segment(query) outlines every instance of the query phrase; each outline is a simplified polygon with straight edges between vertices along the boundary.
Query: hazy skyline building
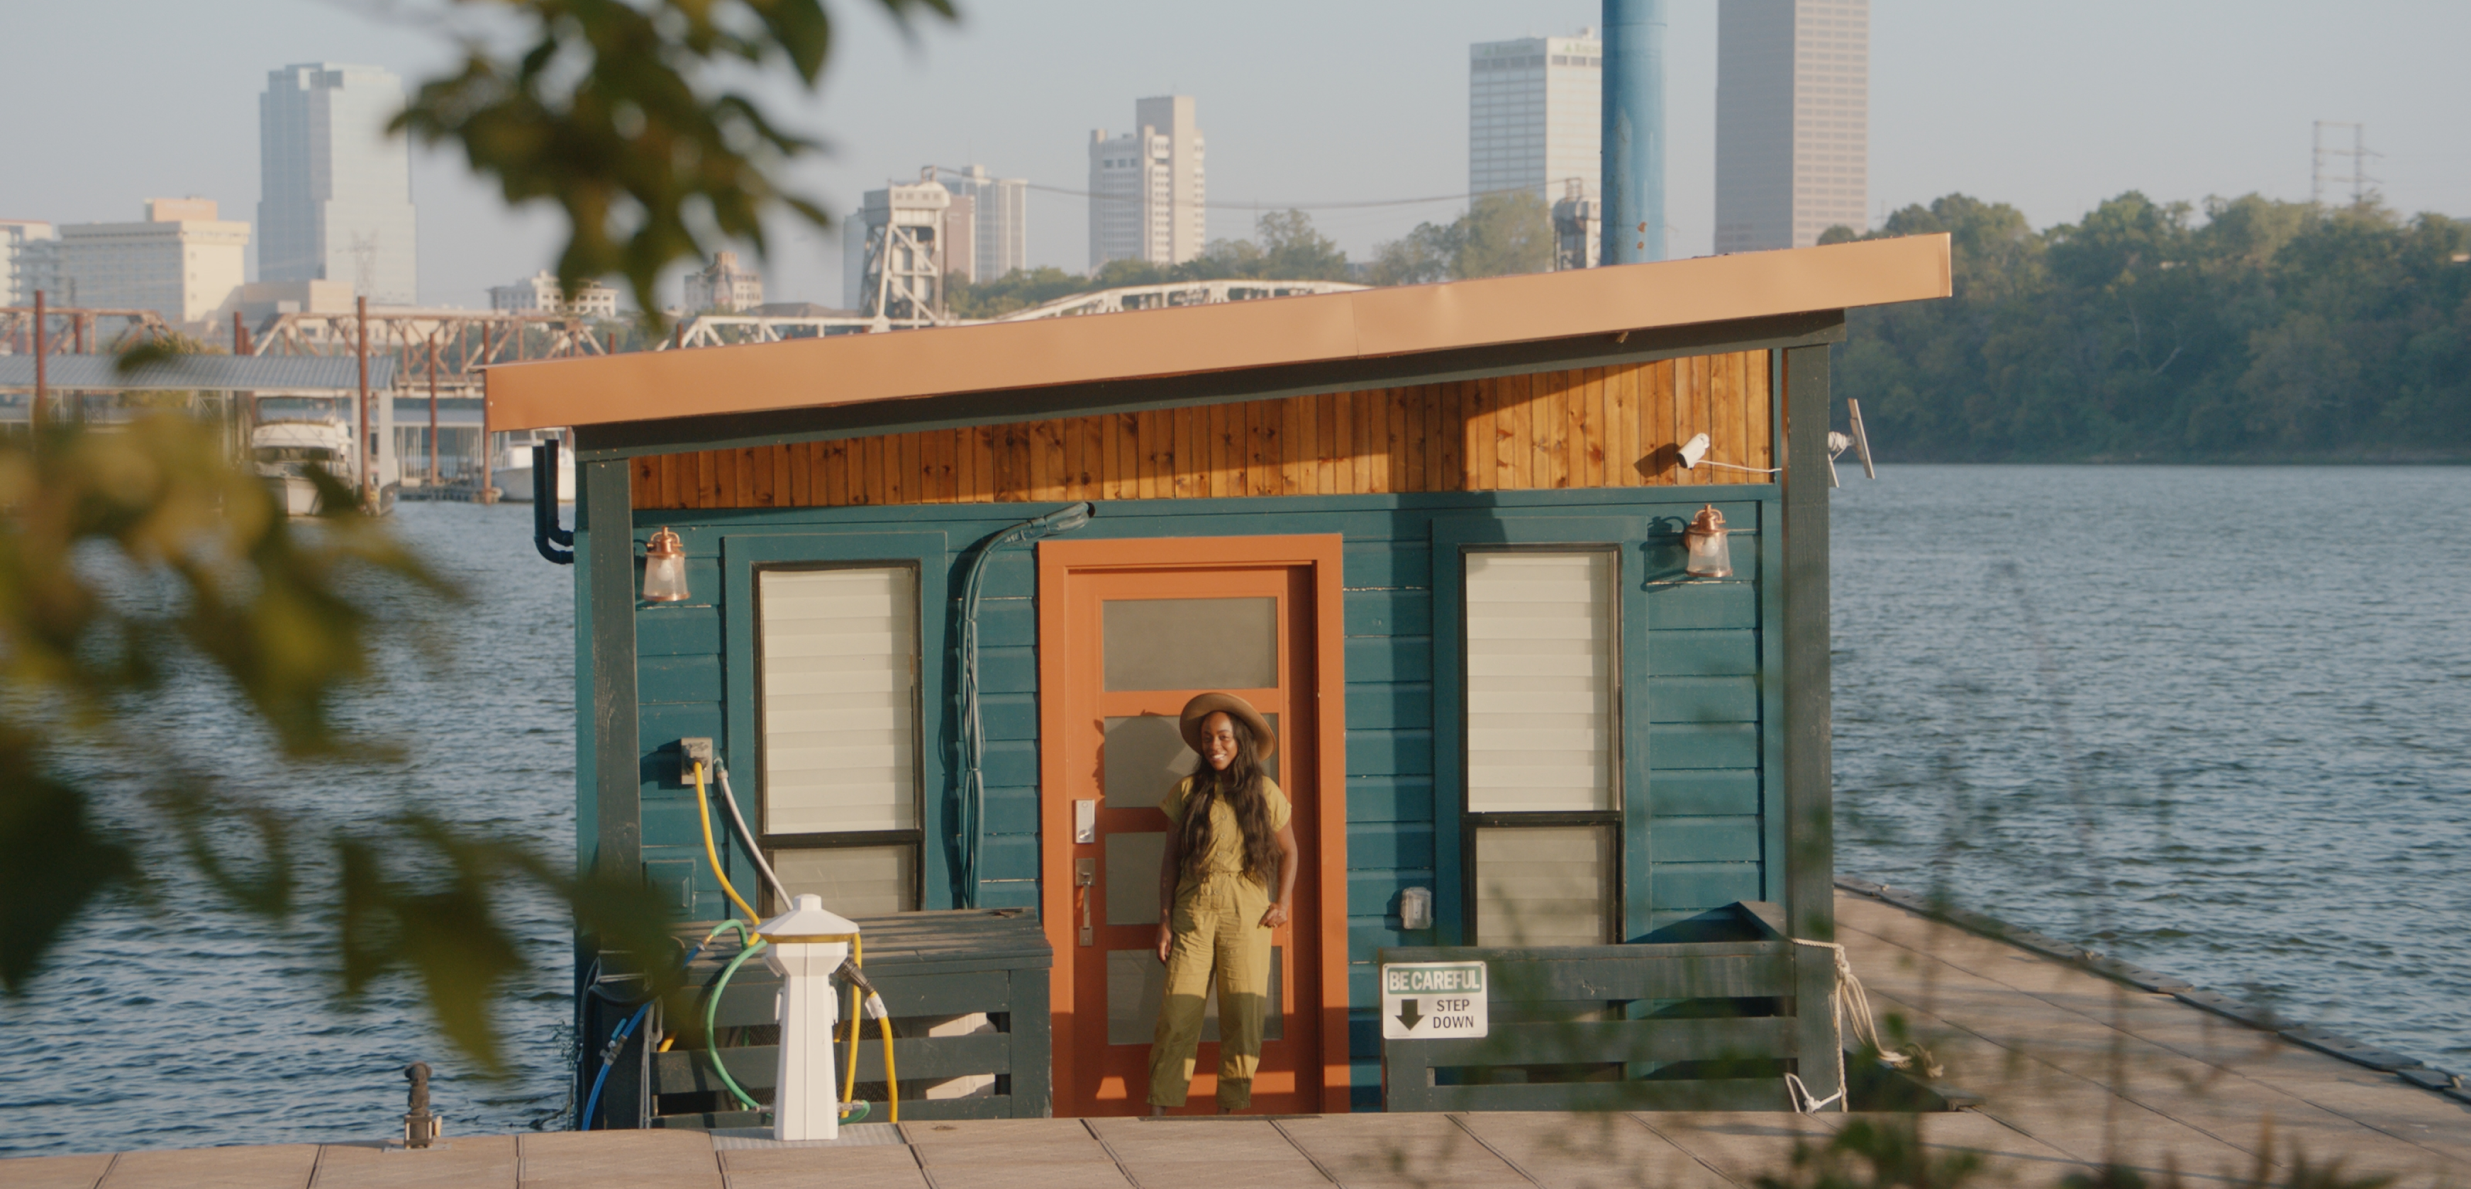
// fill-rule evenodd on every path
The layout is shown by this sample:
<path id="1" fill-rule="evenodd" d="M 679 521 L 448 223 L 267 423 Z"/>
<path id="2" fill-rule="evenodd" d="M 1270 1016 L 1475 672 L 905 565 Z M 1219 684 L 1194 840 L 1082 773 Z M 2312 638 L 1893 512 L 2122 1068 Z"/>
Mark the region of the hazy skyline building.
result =
<path id="1" fill-rule="evenodd" d="M 1828 228 L 1840 225 L 1859 231 L 1867 227 L 1868 0 L 1721 0 L 1719 18 L 1714 250 L 1720 253 L 1812 246 Z"/>
<path id="2" fill-rule="evenodd" d="M 1197 127 L 1194 99 L 1188 95 L 1137 99 L 1133 131 L 1111 138 L 1104 129 L 1093 130 L 1089 147 L 1089 259 L 1092 272 L 1113 259 L 1138 259 L 1162 265 L 1178 264 L 1199 256 L 1206 246 L 1206 198 L 1203 138 Z"/>
<path id="3" fill-rule="evenodd" d="M 741 266 L 737 254 L 729 249 L 715 252 L 707 267 L 688 274 L 682 280 L 682 311 L 690 315 L 704 312 L 733 313 L 748 311 L 764 303 L 764 287 L 761 274 Z"/>
<path id="4" fill-rule="evenodd" d="M 217 204 L 210 199 L 149 199 L 143 221 L 64 225 L 59 228 L 59 282 L 69 300 L 49 299 L 61 305 L 155 310 L 169 322 L 199 326 L 225 313 L 245 279 L 249 223 L 220 220 Z"/>
<path id="5" fill-rule="evenodd" d="M 973 209 L 973 252 L 967 273 L 974 281 L 987 282 L 1028 267 L 1026 247 L 1026 205 L 1028 182 L 1023 178 L 993 178 L 982 165 L 967 165 L 945 183 L 957 200 L 968 199 Z"/>
<path id="6" fill-rule="evenodd" d="M 569 313 L 597 319 L 616 319 L 618 312 L 618 289 L 600 281 L 588 281 L 571 300 L 566 297 L 557 277 L 547 269 L 507 286 L 494 286 L 489 289 L 490 309 L 497 311 L 540 313 Z"/>
<path id="7" fill-rule="evenodd" d="M 36 290 L 44 291 L 48 302 L 60 303 L 57 230 L 50 222 L 39 220 L 0 220 L 0 299 L 11 305 L 31 305 Z"/>
<path id="8" fill-rule="evenodd" d="M 261 197 L 258 207 L 259 279 L 269 281 L 325 280 L 347 283 L 374 304 L 409 306 L 418 302 L 415 210 L 410 195 L 408 142 L 388 134 L 385 126 L 406 102 L 399 77 L 379 67 L 320 63 L 291 65 L 271 72 L 261 100 Z"/>
<path id="9" fill-rule="evenodd" d="M 1513 190 L 1529 190 L 1548 206 L 1567 197 L 1568 180 L 1578 178 L 1585 200 L 1601 196 L 1602 44 L 1591 28 L 1571 37 L 1536 37 L 1472 44 L 1469 51 L 1469 191 L 1478 195 Z"/>

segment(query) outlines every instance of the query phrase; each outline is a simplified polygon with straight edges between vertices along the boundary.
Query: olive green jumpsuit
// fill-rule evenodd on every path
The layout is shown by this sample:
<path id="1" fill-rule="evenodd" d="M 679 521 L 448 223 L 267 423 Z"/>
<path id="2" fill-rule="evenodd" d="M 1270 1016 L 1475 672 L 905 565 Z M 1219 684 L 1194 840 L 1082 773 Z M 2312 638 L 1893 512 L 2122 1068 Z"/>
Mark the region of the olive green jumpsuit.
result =
<path id="1" fill-rule="evenodd" d="M 1164 999 L 1158 1018 L 1151 1053 L 1149 1104 L 1173 1108 L 1185 1106 L 1214 972 L 1219 1001 L 1220 1059 L 1216 1099 L 1222 1109 L 1234 1111 L 1248 1107 L 1261 1047 L 1271 961 L 1272 931 L 1259 925 L 1272 900 L 1266 884 L 1243 874 L 1243 836 L 1233 810 L 1222 801 L 1211 805 L 1211 844 L 1199 863 L 1187 862 L 1174 897 L 1170 920 L 1173 937 L 1166 967 Z M 1272 832 L 1286 828 L 1291 818 L 1291 805 L 1273 780 L 1261 778 Z M 1187 777 L 1159 806 L 1179 828 L 1193 781 Z"/>

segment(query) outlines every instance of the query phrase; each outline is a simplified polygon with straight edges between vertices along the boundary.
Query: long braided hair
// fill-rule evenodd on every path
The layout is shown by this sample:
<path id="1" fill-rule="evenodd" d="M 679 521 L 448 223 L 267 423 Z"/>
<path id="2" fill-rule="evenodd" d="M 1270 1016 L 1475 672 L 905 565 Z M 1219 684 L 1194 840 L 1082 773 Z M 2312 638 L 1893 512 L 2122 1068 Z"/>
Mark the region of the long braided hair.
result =
<path id="1" fill-rule="evenodd" d="M 1193 777 L 1179 830 L 1184 877 L 1197 878 L 1213 840 L 1212 807 L 1223 800 L 1232 811 L 1243 835 L 1243 875 L 1267 885 L 1278 861 L 1273 830 L 1269 821 L 1268 799 L 1263 790 L 1265 775 L 1258 760 L 1257 746 L 1249 726 L 1240 716 L 1227 714 L 1235 740 L 1235 755 L 1225 770 L 1214 769 L 1204 760 Z"/>

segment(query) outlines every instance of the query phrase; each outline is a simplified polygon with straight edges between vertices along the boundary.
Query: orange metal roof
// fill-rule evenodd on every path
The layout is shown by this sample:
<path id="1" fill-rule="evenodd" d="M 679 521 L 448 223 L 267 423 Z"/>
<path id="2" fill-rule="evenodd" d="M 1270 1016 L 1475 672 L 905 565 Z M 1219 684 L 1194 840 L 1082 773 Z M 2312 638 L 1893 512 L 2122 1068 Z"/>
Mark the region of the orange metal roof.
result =
<path id="1" fill-rule="evenodd" d="M 488 424 L 498 430 L 590 425 L 857 404 L 900 399 L 1405 355 L 1921 300 L 1950 294 L 1950 238 L 1932 235 L 1809 248 L 1127 313 L 501 365 L 485 371 Z"/>

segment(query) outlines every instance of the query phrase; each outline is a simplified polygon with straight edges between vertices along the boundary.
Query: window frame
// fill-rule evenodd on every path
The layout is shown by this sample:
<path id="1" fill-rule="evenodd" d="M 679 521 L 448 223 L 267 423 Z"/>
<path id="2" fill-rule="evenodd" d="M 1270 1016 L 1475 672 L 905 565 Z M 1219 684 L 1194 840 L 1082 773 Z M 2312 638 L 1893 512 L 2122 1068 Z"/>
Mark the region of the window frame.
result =
<path id="1" fill-rule="evenodd" d="M 925 607 L 918 597 L 923 577 L 919 559 L 774 562 L 750 566 L 756 701 L 754 706 L 756 753 L 759 776 L 755 834 L 768 862 L 775 862 L 780 850 L 817 850 L 908 845 L 912 852 L 909 912 L 924 907 L 926 818 L 925 775 Z M 812 832 L 777 834 L 768 830 L 768 748 L 770 708 L 763 694 L 765 656 L 762 581 L 765 574 L 852 571 L 900 570 L 908 573 L 916 606 L 911 638 L 912 785 L 909 798 L 914 825 L 909 829 Z M 766 912 L 786 911 L 789 906 L 768 903 L 775 898 L 767 886 L 760 902 Z"/>
<path id="2" fill-rule="evenodd" d="M 1626 682 L 1622 547 L 1620 542 L 1463 543 L 1457 547 L 1457 615 L 1452 630 L 1458 653 L 1456 732 L 1458 756 L 1460 909 L 1464 944 L 1495 945 L 1507 943 L 1484 938 L 1478 929 L 1480 898 L 1477 855 L 1479 831 L 1490 829 L 1582 827 L 1609 828 L 1614 835 L 1611 868 L 1603 896 L 1606 929 L 1601 944 L 1617 943 L 1625 934 L 1627 809 L 1631 783 L 1626 777 Z M 1607 619 L 1610 627 L 1607 708 L 1610 730 L 1606 760 L 1611 782 L 1608 810 L 1473 810 L 1468 808 L 1471 761 L 1467 701 L 1470 684 L 1466 630 L 1467 559 L 1474 554 L 1512 554 L 1541 555 L 1599 554 L 1609 558 Z"/>
<path id="3" fill-rule="evenodd" d="M 728 764 L 734 770 L 752 769 L 752 788 L 741 778 L 738 792 L 768 863 L 784 850 L 835 849 L 904 845 L 911 847 L 910 912 L 950 907 L 951 858 L 948 848 L 929 844 L 946 833 L 944 800 L 928 793 L 945 786 L 944 756 L 930 736 L 936 727 L 927 712 L 943 698 L 949 552 L 942 532 L 876 533 L 813 533 L 734 534 L 723 538 L 727 686 L 724 694 L 725 764 L 732 756 L 750 759 L 748 765 Z M 767 572 L 902 568 L 911 572 L 914 598 L 912 715 L 913 828 L 897 830 L 834 831 L 774 834 L 766 829 L 769 786 L 765 739 L 769 709 L 763 696 L 760 575 Z M 786 910 L 758 877 L 757 906 L 766 912 Z"/>

